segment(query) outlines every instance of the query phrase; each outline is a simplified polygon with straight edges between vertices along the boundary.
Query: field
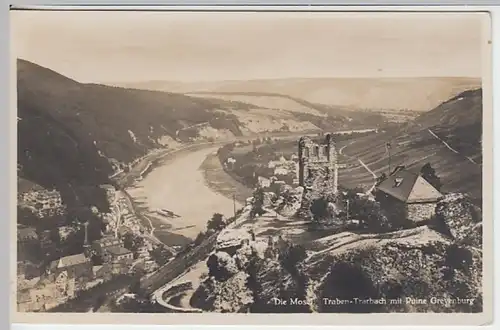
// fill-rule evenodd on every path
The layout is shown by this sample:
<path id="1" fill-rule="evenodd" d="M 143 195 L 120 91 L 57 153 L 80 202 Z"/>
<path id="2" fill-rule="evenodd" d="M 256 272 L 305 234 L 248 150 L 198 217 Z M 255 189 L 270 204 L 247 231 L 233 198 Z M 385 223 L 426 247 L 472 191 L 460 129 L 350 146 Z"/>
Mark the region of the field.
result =
<path id="1" fill-rule="evenodd" d="M 396 166 L 403 165 L 410 169 L 417 170 L 426 163 L 430 163 L 443 183 L 442 192 L 461 192 L 468 193 L 474 198 L 481 198 L 482 192 L 482 174 L 481 165 L 472 163 L 466 156 L 455 153 L 449 149 L 439 140 L 426 130 L 405 136 L 395 137 L 387 133 L 380 133 L 375 137 L 360 138 L 346 146 L 342 151 L 348 156 L 361 159 L 376 175 L 389 172 L 389 156 L 385 146 L 386 142 L 391 142 L 391 170 Z M 339 183 L 346 186 L 365 185 L 374 181 L 372 175 L 359 166 L 351 169 L 341 170 L 339 174 Z"/>

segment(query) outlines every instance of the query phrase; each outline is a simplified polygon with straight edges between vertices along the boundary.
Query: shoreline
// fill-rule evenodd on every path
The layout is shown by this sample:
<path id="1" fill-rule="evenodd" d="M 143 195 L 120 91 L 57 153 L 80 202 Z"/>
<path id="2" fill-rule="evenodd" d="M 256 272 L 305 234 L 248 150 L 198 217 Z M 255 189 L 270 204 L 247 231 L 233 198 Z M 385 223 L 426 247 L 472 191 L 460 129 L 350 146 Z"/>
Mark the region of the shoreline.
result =
<path id="1" fill-rule="evenodd" d="M 219 148 L 227 144 L 235 142 L 242 139 L 249 139 L 258 138 L 262 134 L 257 134 L 254 136 L 241 136 L 228 140 L 212 142 L 204 142 L 184 145 L 180 147 L 171 149 L 158 149 L 138 159 L 133 168 L 127 173 L 119 173 L 120 177 L 114 179 L 115 183 L 119 185 L 119 190 L 123 191 L 133 206 L 133 211 L 143 224 L 149 231 L 154 239 L 169 247 L 189 244 L 193 239 L 181 234 L 171 231 L 172 225 L 161 219 L 143 214 L 152 210 L 142 205 L 142 202 L 135 200 L 129 192 L 131 189 L 135 189 L 141 181 L 145 180 L 154 170 L 171 162 L 177 157 L 198 151 L 203 149 L 214 148 Z M 227 186 L 233 187 L 242 186 L 237 189 L 239 193 L 233 192 L 235 201 L 239 204 L 234 208 L 238 209 L 245 204 L 246 198 L 252 195 L 249 192 L 250 188 L 244 186 L 226 173 L 223 169 L 219 159 L 215 156 L 219 165 L 220 170 L 226 177 L 225 184 L 220 184 L 220 182 L 210 177 L 211 172 L 203 166 L 211 155 L 207 155 L 201 163 L 199 167 L 202 173 L 204 185 L 214 193 L 222 196 L 228 199 L 232 199 L 232 195 L 227 192 Z M 315 134 L 312 132 L 299 132 L 293 133 L 289 132 L 287 133 L 267 133 L 271 137 L 287 139 L 288 138 L 294 138 L 307 134 Z"/>
<path id="2" fill-rule="evenodd" d="M 253 189 L 244 185 L 240 182 L 236 180 L 224 170 L 219 158 L 217 155 L 212 153 L 208 155 L 200 166 L 205 180 L 205 185 L 213 191 L 230 199 L 234 198 L 236 202 L 240 204 L 239 208 L 245 204 L 247 198 L 252 196 Z"/>
<path id="3" fill-rule="evenodd" d="M 208 169 L 203 166 L 212 155 L 218 147 L 211 145 L 202 145 L 172 152 L 167 152 L 148 163 L 147 172 L 144 168 L 141 172 L 146 174 L 139 179 L 135 178 L 135 183 L 125 188 L 130 200 L 134 205 L 136 216 L 143 219 L 144 225 L 154 230 L 149 232 L 165 245 L 172 246 L 184 246 L 191 243 L 198 234 L 203 231 L 207 223 L 214 212 L 221 213 L 228 217 L 232 216 L 233 210 L 233 202 L 231 197 L 215 187 L 219 185 L 210 174 Z M 164 218 L 160 215 L 156 216 L 155 210 L 162 208 L 168 209 L 182 216 L 178 218 Z M 193 208 L 189 197 L 200 191 L 199 203 L 198 207 Z M 223 185 L 230 188 L 237 185 L 231 178 L 225 177 Z M 171 182 L 171 184 L 161 185 L 163 180 Z M 217 157 L 218 167 L 222 172 L 222 167 Z M 241 198 L 238 198 L 237 209 L 240 205 Z M 172 209 L 167 203 L 171 203 Z M 154 177 L 150 177 L 151 173 Z"/>

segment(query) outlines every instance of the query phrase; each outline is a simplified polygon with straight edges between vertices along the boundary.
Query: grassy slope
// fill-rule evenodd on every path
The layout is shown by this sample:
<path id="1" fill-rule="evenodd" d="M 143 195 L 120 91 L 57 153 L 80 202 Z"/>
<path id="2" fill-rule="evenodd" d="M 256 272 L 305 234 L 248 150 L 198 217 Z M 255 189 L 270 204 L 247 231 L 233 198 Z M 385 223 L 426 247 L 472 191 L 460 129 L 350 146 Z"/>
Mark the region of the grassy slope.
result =
<path id="1" fill-rule="evenodd" d="M 444 185 L 442 190 L 466 192 L 477 198 L 481 197 L 482 187 L 482 179 L 481 166 L 474 164 L 465 157 L 470 157 L 479 164 L 481 163 L 481 149 L 482 101 L 481 90 L 474 90 L 465 92 L 443 103 L 430 112 L 422 114 L 411 123 L 400 128 L 378 133 L 376 137 L 371 136 L 359 139 L 342 150 L 347 155 L 362 159 L 377 175 L 388 170 L 388 155 L 385 149 L 385 143 L 390 140 L 393 146 L 392 153 L 392 166 L 404 164 L 409 167 L 416 169 L 428 161 L 435 168 Z M 341 171 L 339 180 L 346 182 L 353 186 L 359 184 L 370 184 L 373 179 L 371 175 L 358 165 L 354 168 Z M 428 128 L 461 153 L 457 154 L 450 150 L 440 141 L 431 135 Z"/>
<path id="2" fill-rule="evenodd" d="M 317 126 L 324 129 L 331 129 L 330 126 L 336 129 L 357 128 L 373 128 L 384 124 L 384 119 L 381 115 L 365 111 L 355 111 L 359 109 L 310 102 L 304 99 L 297 97 L 279 93 L 267 92 L 198 92 L 193 95 L 212 95 L 220 98 L 234 100 L 239 100 L 250 103 L 260 103 L 281 105 L 293 112 L 298 119 L 312 122 Z"/>

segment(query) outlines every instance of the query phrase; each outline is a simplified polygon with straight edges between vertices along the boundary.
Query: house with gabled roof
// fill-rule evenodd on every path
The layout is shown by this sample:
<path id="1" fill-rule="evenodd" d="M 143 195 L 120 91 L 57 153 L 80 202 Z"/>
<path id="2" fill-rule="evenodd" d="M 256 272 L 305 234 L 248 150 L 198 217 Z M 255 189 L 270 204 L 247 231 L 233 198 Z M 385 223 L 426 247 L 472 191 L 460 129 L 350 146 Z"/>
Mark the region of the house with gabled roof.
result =
<path id="1" fill-rule="evenodd" d="M 111 264 L 112 269 L 112 273 L 117 274 L 122 274 L 127 272 L 134 261 L 133 256 L 133 252 L 123 247 L 119 246 L 115 246 L 107 249 L 106 250 L 105 262 Z"/>
<path id="2" fill-rule="evenodd" d="M 48 269 L 48 273 L 57 276 L 63 272 L 67 272 L 69 278 L 79 278 L 92 277 L 92 264 L 90 259 L 82 253 L 80 254 L 64 256 L 58 259 L 51 262 Z"/>
<path id="3" fill-rule="evenodd" d="M 434 215 L 437 202 L 443 195 L 418 172 L 413 172 L 402 166 L 400 166 L 376 186 L 376 191 L 384 194 L 388 202 L 383 204 L 390 204 L 399 205 L 403 204 L 407 212 L 408 219 L 415 222 L 419 222 L 424 221 L 430 218 Z"/>

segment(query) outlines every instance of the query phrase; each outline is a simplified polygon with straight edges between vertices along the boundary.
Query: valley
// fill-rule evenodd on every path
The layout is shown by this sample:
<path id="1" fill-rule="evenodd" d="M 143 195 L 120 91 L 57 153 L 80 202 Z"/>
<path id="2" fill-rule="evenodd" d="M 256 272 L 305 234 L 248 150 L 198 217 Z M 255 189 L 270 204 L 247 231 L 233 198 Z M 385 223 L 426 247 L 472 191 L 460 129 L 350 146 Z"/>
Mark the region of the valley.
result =
<path id="1" fill-rule="evenodd" d="M 482 198 L 482 89 L 462 91 L 469 82 L 461 81 L 453 88 L 447 85 L 440 91 L 443 95 L 457 89 L 460 93 L 444 100 L 426 113 L 422 104 L 411 110 L 393 107 L 366 109 L 362 100 L 359 104 L 320 103 L 321 98 L 303 94 L 298 96 L 285 87 L 266 90 L 246 88 L 244 92 L 229 87 L 179 92 L 151 90 L 80 83 L 29 62 L 19 60 L 18 85 L 18 184 L 22 193 L 41 190 L 60 192 L 62 206 L 68 211 L 62 216 L 64 227 L 76 226 L 79 237 L 71 251 L 82 253 L 87 235 L 80 223 L 91 222 L 91 241 L 114 238 L 126 243 L 138 259 L 120 271 L 133 277 L 119 291 L 152 294 L 162 305 L 164 296 L 186 308 L 213 309 L 200 303 L 200 290 L 205 290 L 206 258 L 213 253 L 222 230 L 244 230 L 251 228 L 256 237 L 255 246 L 259 255 L 265 252 L 270 237 L 280 236 L 307 249 L 304 264 L 312 281 L 306 290 L 325 285 L 316 273 L 325 274 L 324 262 L 365 243 L 385 250 L 379 243 L 382 238 L 387 245 L 406 244 L 405 237 L 428 244 L 449 244 L 427 227 L 385 236 L 379 234 L 347 232 L 338 229 L 312 230 L 309 222 L 289 214 L 267 202 L 263 214 L 251 215 L 255 202 L 254 179 L 271 180 L 271 175 L 254 169 L 272 164 L 290 162 L 297 151 L 297 141 L 301 136 L 322 137 L 326 131 L 338 134 L 336 144 L 340 167 L 337 178 L 342 189 L 362 189 L 366 197 L 373 191 L 379 177 L 400 165 L 416 171 L 429 162 L 441 181 L 443 194 L 455 192 L 468 194 L 475 205 L 480 205 Z M 292 282 L 298 280 L 295 273 L 271 261 L 269 272 L 281 272 Z M 183 285 L 185 280 L 191 283 L 187 296 L 168 296 L 172 286 Z M 207 228 L 215 212 L 230 222 L 215 230 Z M 255 166 L 247 172 L 231 172 L 234 162 Z M 43 226 L 59 230 L 61 223 L 48 223 Z M 286 177 L 283 173 L 270 166 L 274 175 Z M 266 286 L 273 280 L 261 274 Z M 108 189 L 116 192 L 116 197 L 109 198 Z M 317 310 L 329 310 L 315 302 Z M 233 153 L 220 154 L 230 146 Z M 92 291 L 92 299 L 97 299 L 98 291 Z M 93 265 L 95 273 L 102 266 Z M 255 308 L 266 308 L 256 303 Z M 111 302 L 104 308 L 110 310 Z"/>

